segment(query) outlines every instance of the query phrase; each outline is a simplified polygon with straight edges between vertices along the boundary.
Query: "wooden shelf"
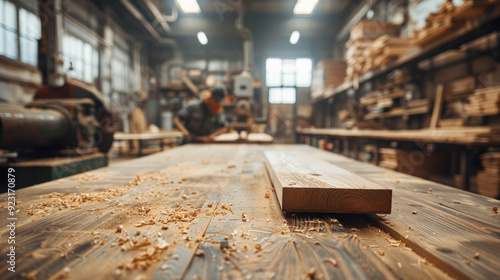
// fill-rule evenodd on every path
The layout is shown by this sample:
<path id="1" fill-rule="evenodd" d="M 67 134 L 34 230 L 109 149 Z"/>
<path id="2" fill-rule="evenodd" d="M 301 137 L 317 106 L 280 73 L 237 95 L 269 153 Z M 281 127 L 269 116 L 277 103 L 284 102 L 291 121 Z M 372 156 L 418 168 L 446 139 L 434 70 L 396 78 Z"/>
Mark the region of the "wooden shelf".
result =
<path id="1" fill-rule="evenodd" d="M 465 145 L 500 145 L 500 126 L 494 126 L 486 127 L 483 126 L 479 127 L 446 128 L 432 129 L 404 130 L 352 130 L 336 128 L 320 128 L 298 129 L 297 133 L 305 135 L 311 135 L 330 136 L 342 138 L 353 138 L 376 139 L 394 141 L 424 142 L 435 143 L 441 143 Z"/>
<path id="2" fill-rule="evenodd" d="M 406 109 L 402 108 L 394 108 L 389 112 L 373 113 L 369 113 L 364 116 L 364 120 L 368 120 L 386 118 L 397 117 L 407 115 L 415 115 L 428 113 L 429 109 L 428 107 L 419 107 L 417 108 Z"/>
<path id="3" fill-rule="evenodd" d="M 359 84 L 369 81 L 388 73 L 398 68 L 404 67 L 424 59 L 432 57 L 446 50 L 452 49 L 471 41 L 493 31 L 497 30 L 500 23 L 500 5 L 498 5 L 487 14 L 481 16 L 478 20 L 470 21 L 464 26 L 455 31 L 448 34 L 435 41 L 424 46 L 418 46 L 400 57 L 395 61 L 382 66 L 375 70 L 370 71 L 364 74 L 359 80 Z M 345 82 L 345 83 L 333 89 L 326 92 L 322 95 L 317 97 L 312 100 L 314 103 L 331 97 L 337 94 L 342 93 L 354 87 L 353 82 Z"/>

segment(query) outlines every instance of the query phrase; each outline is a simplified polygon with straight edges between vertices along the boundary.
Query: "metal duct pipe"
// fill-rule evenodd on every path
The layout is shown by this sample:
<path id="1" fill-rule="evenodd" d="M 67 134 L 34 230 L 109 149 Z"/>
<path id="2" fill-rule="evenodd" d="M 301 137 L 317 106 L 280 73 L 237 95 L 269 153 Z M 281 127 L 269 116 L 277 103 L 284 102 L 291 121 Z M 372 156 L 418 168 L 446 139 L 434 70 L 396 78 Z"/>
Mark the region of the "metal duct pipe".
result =
<path id="1" fill-rule="evenodd" d="M 71 129 L 71 120 L 61 111 L 54 109 L 30 109 L 19 106 L 0 104 L 0 149 L 15 149 L 49 147 L 52 148 L 64 148 L 69 146 L 69 141 Z"/>
<path id="2" fill-rule="evenodd" d="M 244 40 L 243 50 L 244 54 L 244 72 L 248 72 L 251 76 L 253 69 L 253 42 L 252 33 L 250 29 L 244 27 L 243 22 L 244 13 L 243 10 L 243 4 L 241 3 L 238 7 L 238 16 L 235 22 L 235 27 L 240 33 Z"/>

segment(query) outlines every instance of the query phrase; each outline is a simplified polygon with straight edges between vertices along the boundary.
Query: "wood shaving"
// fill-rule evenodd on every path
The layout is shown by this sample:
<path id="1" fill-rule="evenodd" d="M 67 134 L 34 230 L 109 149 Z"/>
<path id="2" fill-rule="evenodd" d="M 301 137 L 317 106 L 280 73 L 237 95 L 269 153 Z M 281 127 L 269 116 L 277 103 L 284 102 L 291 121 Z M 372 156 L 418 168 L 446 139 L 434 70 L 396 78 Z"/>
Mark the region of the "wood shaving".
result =
<path id="1" fill-rule="evenodd" d="M 325 258 L 325 261 L 329 263 L 335 267 L 338 265 L 338 261 L 336 259 L 330 258 Z"/>
<path id="2" fill-rule="evenodd" d="M 264 198 L 270 198 L 270 191 L 266 191 L 264 195 Z"/>
<path id="3" fill-rule="evenodd" d="M 313 267 L 308 270 L 306 275 L 308 279 L 314 279 L 314 278 L 316 274 L 316 268 Z"/>
<path id="4" fill-rule="evenodd" d="M 198 256 L 205 256 L 205 251 L 204 251 L 200 249 L 197 250 L 195 255 Z"/>
<path id="5" fill-rule="evenodd" d="M 479 259 L 480 258 L 480 254 L 479 253 L 475 253 L 473 257 L 476 259 Z"/>
<path id="6" fill-rule="evenodd" d="M 417 211 L 412 211 L 412 214 L 417 214 Z"/>
<path id="7" fill-rule="evenodd" d="M 236 164 L 228 164 L 227 166 L 227 170 L 228 169 L 236 168 Z"/>
<path id="8" fill-rule="evenodd" d="M 492 207 L 492 213 L 494 214 L 498 214 L 498 207 Z"/>
<path id="9" fill-rule="evenodd" d="M 122 226 L 124 225 L 120 225 L 116 227 L 116 231 L 114 232 L 118 233 L 121 233 L 122 232 L 124 227 Z"/>

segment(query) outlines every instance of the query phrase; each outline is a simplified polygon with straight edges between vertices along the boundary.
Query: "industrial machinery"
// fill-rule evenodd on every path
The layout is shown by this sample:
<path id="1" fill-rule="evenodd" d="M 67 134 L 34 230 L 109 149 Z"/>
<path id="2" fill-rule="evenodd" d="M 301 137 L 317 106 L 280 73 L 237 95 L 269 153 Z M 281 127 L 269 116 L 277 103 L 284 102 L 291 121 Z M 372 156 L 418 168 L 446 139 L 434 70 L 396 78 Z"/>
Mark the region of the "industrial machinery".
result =
<path id="1" fill-rule="evenodd" d="M 32 101 L 24 106 L 6 105 L 0 105 L 0 149 L 14 151 L 23 154 L 40 156 L 55 155 L 71 152 L 76 152 L 80 154 L 88 154 L 93 152 L 95 146 L 103 153 L 109 152 L 113 139 L 113 127 L 111 113 L 101 96 L 97 91 L 77 81 L 69 80 L 61 87 L 42 86 L 36 93 Z"/>

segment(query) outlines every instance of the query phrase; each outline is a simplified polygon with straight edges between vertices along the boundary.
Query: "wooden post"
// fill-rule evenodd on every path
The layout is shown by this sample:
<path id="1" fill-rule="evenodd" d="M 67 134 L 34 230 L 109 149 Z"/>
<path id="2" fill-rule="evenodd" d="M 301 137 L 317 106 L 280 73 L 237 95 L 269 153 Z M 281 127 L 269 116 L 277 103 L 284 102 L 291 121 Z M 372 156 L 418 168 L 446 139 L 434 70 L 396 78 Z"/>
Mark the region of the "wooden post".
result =
<path id="1" fill-rule="evenodd" d="M 443 84 L 438 84 L 435 97 L 433 111 L 430 124 L 430 128 L 433 129 L 437 128 L 442 113 L 443 99 Z"/>

